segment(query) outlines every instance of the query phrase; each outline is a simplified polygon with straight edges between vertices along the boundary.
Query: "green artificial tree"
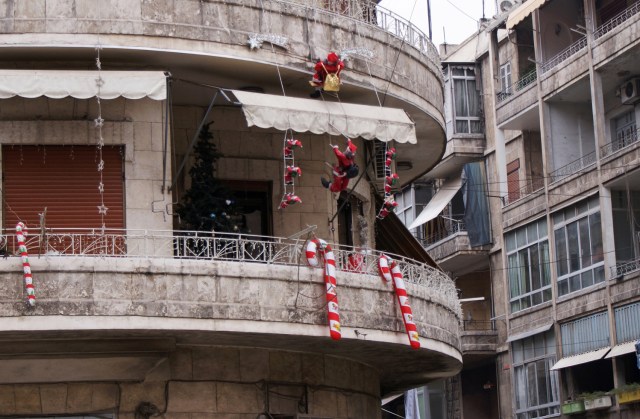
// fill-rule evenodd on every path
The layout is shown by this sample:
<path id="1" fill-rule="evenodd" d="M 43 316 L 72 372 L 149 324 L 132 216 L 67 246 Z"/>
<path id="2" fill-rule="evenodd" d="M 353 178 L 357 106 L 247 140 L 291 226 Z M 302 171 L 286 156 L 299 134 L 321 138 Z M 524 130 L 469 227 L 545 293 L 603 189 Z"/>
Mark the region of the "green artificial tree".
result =
<path id="1" fill-rule="evenodd" d="M 212 232 L 233 232 L 237 231 L 234 200 L 231 192 L 215 177 L 217 160 L 222 156 L 217 150 L 213 141 L 213 135 L 210 130 L 210 126 L 213 122 L 203 125 L 199 135 L 199 139 L 194 148 L 195 162 L 189 172 L 191 179 L 191 185 L 184 195 L 182 203 L 178 205 L 177 212 L 181 220 L 181 228 L 188 230 Z"/>

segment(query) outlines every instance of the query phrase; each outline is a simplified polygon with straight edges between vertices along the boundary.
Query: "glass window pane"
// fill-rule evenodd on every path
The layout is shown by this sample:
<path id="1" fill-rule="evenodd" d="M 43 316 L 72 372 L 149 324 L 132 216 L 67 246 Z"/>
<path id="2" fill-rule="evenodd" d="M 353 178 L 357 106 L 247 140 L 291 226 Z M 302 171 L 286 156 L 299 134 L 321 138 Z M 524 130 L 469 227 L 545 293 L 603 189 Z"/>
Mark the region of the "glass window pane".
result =
<path id="1" fill-rule="evenodd" d="M 592 261 L 593 264 L 603 261 L 602 231 L 601 226 L 601 217 L 599 212 L 589 216 L 590 232 L 591 237 Z"/>
<path id="2" fill-rule="evenodd" d="M 522 363 L 523 361 L 523 351 L 522 340 L 517 340 L 512 343 L 512 351 L 513 363 L 515 364 Z"/>
<path id="3" fill-rule="evenodd" d="M 582 288 L 585 288 L 589 286 L 593 285 L 593 272 L 594 271 L 591 270 L 584 272 L 582 274 Z"/>
<path id="4" fill-rule="evenodd" d="M 524 359 L 526 360 L 531 359 L 535 357 L 534 352 L 534 340 L 530 338 L 526 338 L 528 339 L 523 339 Z"/>
<path id="5" fill-rule="evenodd" d="M 591 265 L 591 249 L 589 233 L 589 229 L 588 218 L 585 218 L 578 221 L 578 225 L 580 246 L 581 251 L 580 266 L 583 267 L 587 267 Z"/>
<path id="6" fill-rule="evenodd" d="M 569 260 L 569 271 L 572 272 L 579 270 L 581 266 L 580 265 L 579 243 L 578 236 L 578 226 L 575 222 L 566 226 L 567 236 L 567 246 L 569 254 L 568 256 Z"/>
<path id="7" fill-rule="evenodd" d="M 547 237 L 547 222 L 545 217 L 538 222 L 538 234 L 540 238 L 544 238 Z"/>
<path id="8" fill-rule="evenodd" d="M 468 99 L 468 116 L 475 117 L 480 117 L 480 106 L 479 93 L 476 88 L 476 84 L 475 80 L 467 80 L 466 84 Z"/>
<path id="9" fill-rule="evenodd" d="M 518 253 L 518 261 L 519 265 L 521 289 L 522 293 L 527 293 L 531 291 L 530 267 L 528 253 L 530 252 L 526 249 Z"/>
<path id="10" fill-rule="evenodd" d="M 515 233 L 511 232 L 506 235 L 505 238 L 507 250 L 509 252 L 515 249 L 516 246 Z"/>
<path id="11" fill-rule="evenodd" d="M 542 288 L 542 285 L 540 271 L 540 265 L 539 250 L 538 245 L 533 245 L 535 246 L 530 247 L 530 256 L 531 272 L 532 290 L 536 290 Z"/>
<path id="12" fill-rule="evenodd" d="M 541 333 L 534 335 L 533 340 L 534 338 L 534 352 L 536 357 L 543 356 L 545 353 L 545 338 L 544 340 L 545 335 L 544 333 Z"/>
<path id="13" fill-rule="evenodd" d="M 482 122 L 478 120 L 470 120 L 470 133 L 481 133 L 483 132 L 482 127 Z"/>
<path id="14" fill-rule="evenodd" d="M 543 241 L 545 242 L 540 243 L 540 253 L 541 275 L 541 282 L 543 286 L 548 286 L 551 282 L 550 266 L 549 255 L 549 246 L 548 241 Z"/>
<path id="15" fill-rule="evenodd" d="M 573 292 L 578 290 L 581 289 L 580 282 L 580 274 L 572 275 L 569 279 L 569 292 Z"/>
<path id="16" fill-rule="evenodd" d="M 603 282 L 605 278 L 604 271 L 604 266 L 600 266 L 594 269 L 594 283 L 598 283 Z"/>
<path id="17" fill-rule="evenodd" d="M 527 227 L 527 233 L 528 243 L 531 243 L 537 240 L 538 236 L 537 231 L 537 223 L 533 223 L 528 226 Z"/>
<path id="18" fill-rule="evenodd" d="M 465 70 L 462 68 L 452 68 L 452 74 L 455 76 L 464 76 L 465 74 Z"/>
<path id="19" fill-rule="evenodd" d="M 517 245 L 518 248 L 526 246 L 527 242 L 526 229 L 520 229 L 516 231 L 516 235 Z"/>
<path id="20" fill-rule="evenodd" d="M 566 243 L 566 239 L 564 227 L 555 231 L 555 241 L 557 264 L 556 262 L 557 270 L 557 274 L 559 277 L 568 274 L 568 265 Z"/>
<path id="21" fill-rule="evenodd" d="M 456 117 L 464 117 L 469 116 L 469 110 L 467 102 L 467 96 L 468 98 L 466 80 L 456 79 L 454 81 L 454 91 L 455 113 Z"/>
<path id="22" fill-rule="evenodd" d="M 531 363 L 526 366 L 527 368 L 527 384 L 528 390 L 527 395 L 528 399 L 527 402 L 527 406 L 530 407 L 538 405 L 537 389 L 536 368 L 536 363 Z"/>
<path id="23" fill-rule="evenodd" d="M 510 298 L 515 298 L 521 294 L 521 290 L 519 277 L 518 262 L 518 254 L 513 254 L 508 256 L 509 273 L 510 287 Z"/>
<path id="24" fill-rule="evenodd" d="M 538 387 L 538 405 L 546 404 L 550 401 L 549 398 L 549 391 L 547 387 L 547 376 L 546 364 L 545 360 L 541 360 L 536 362 L 537 385 Z"/>
<path id="25" fill-rule="evenodd" d="M 468 121 L 464 120 L 456 120 L 456 132 L 459 133 L 467 133 L 469 132 Z"/>
<path id="26" fill-rule="evenodd" d="M 569 290 L 568 289 L 568 280 L 566 279 L 562 279 L 564 280 L 558 280 L 558 292 L 559 296 L 565 295 L 568 294 Z"/>

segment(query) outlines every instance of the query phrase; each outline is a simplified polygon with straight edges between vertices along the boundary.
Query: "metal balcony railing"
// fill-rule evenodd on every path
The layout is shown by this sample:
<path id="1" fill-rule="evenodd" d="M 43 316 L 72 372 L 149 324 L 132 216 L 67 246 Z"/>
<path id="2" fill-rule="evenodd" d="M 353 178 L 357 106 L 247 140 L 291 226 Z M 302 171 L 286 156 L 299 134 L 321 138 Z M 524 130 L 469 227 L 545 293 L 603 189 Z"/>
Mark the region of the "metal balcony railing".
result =
<path id="1" fill-rule="evenodd" d="M 430 246 L 449 237 L 462 232 L 466 232 L 466 227 L 463 221 L 456 221 L 446 220 L 445 226 L 442 230 L 438 232 L 421 239 L 418 239 L 425 248 Z"/>
<path id="2" fill-rule="evenodd" d="M 62 257 L 161 258 L 228 261 L 232 262 L 272 264 L 297 266 L 306 264 L 304 253 L 305 239 L 297 240 L 284 238 L 224 233 L 209 233 L 193 231 L 170 231 L 99 229 L 46 229 L 32 231 L 26 237 L 26 246 L 31 259 L 43 257 Z M 445 273 L 428 265 L 409 258 L 384 252 L 397 262 L 406 282 L 426 287 L 432 300 L 452 310 L 460 319 L 462 314 L 454 283 Z M 336 259 L 336 270 L 378 276 L 378 261 L 383 252 L 340 245 L 331 245 Z M 20 255 L 15 232 L 6 229 L 0 237 L 0 248 L 6 257 Z"/>
<path id="3" fill-rule="evenodd" d="M 536 69 L 533 69 L 522 76 L 522 77 L 506 90 L 501 92 L 497 93 L 497 102 L 499 103 L 514 95 L 518 92 L 524 89 L 535 82 L 537 79 L 537 74 Z"/>
<path id="4" fill-rule="evenodd" d="M 634 272 L 640 270 L 640 258 L 635 260 L 616 264 L 615 266 L 611 267 L 611 278 L 618 278 L 626 274 Z"/>
<path id="5" fill-rule="evenodd" d="M 596 163 L 596 155 L 595 151 L 585 155 L 578 159 L 556 170 L 550 174 L 551 181 L 552 183 L 557 182 L 571 175 L 575 174 L 592 165 Z"/>
<path id="6" fill-rule="evenodd" d="M 549 71 L 561 63 L 582 50 L 587 46 L 587 37 L 582 37 L 577 41 L 572 44 L 564 50 L 549 60 L 542 64 L 540 69 L 543 74 Z"/>
<path id="7" fill-rule="evenodd" d="M 633 4 L 625 10 L 616 16 L 609 20 L 599 27 L 598 27 L 594 33 L 594 38 L 597 39 L 610 32 L 617 27 L 632 17 L 640 12 L 640 1 Z"/>
<path id="8" fill-rule="evenodd" d="M 605 157 L 618 151 L 628 146 L 637 142 L 640 137 L 640 130 L 636 129 L 623 136 L 622 136 L 611 142 L 601 147 L 601 157 Z"/>
<path id="9" fill-rule="evenodd" d="M 504 197 L 503 202 L 503 206 L 506 206 L 512 203 L 528 196 L 538 191 L 543 189 L 544 185 L 544 179 L 534 179 L 526 184 L 521 188 L 515 191 L 511 191 Z"/>

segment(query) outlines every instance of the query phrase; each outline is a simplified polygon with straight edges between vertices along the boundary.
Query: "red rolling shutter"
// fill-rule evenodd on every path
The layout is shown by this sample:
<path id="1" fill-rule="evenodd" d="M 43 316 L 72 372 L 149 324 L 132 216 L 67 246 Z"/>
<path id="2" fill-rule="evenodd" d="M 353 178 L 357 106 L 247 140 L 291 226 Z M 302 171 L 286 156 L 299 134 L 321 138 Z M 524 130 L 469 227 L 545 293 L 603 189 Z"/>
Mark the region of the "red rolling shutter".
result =
<path id="1" fill-rule="evenodd" d="M 46 226 L 50 228 L 101 228 L 102 220 L 98 210 L 101 200 L 98 188 L 100 180 L 98 151 L 95 146 L 68 146 L 48 145 L 44 146 L 4 145 L 2 149 L 3 189 L 3 225 L 5 229 L 13 229 L 20 219 L 30 228 L 39 228 L 39 214 L 47 207 Z M 102 151 L 104 163 L 103 177 L 104 189 L 104 203 L 108 210 L 104 220 L 107 228 L 124 228 L 123 146 L 105 146 Z"/>
<path id="2" fill-rule="evenodd" d="M 519 172 L 520 164 L 518 158 L 507 165 L 507 178 L 508 194 L 508 198 L 509 202 L 515 201 L 520 198 L 520 187 Z"/>

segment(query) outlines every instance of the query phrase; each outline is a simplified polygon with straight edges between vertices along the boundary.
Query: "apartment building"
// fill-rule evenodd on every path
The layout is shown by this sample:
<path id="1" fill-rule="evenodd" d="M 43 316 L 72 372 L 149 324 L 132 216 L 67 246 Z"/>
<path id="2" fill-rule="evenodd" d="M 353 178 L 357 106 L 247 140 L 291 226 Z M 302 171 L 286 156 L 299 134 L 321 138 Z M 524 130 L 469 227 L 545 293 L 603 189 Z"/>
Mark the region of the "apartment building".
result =
<path id="1" fill-rule="evenodd" d="M 454 285 L 394 216 L 378 217 L 387 171 L 397 174 L 402 188 L 437 165 L 446 146 L 441 65 L 437 50 L 417 28 L 370 1 L 196 0 L 31 0 L 0 2 L 0 126 L 3 224 L 0 293 L 0 416 L 16 418 L 50 417 L 81 418 L 380 418 L 383 398 L 459 372 L 462 365 L 459 327 L 461 311 Z M 219 217 L 243 223 L 237 231 L 185 231 L 179 212 L 196 181 L 192 174 L 202 168 L 202 156 L 212 144 L 216 146 L 215 177 L 232 195 L 205 194 L 213 203 L 217 198 L 236 210 L 199 214 L 204 224 Z M 339 93 L 310 98 L 315 63 L 332 52 L 339 53 L 346 64 Z M 360 174 L 339 194 L 324 188 L 320 177 L 331 177 L 336 158 L 332 146 L 347 147 L 347 137 L 354 142 Z M 378 272 L 384 253 L 394 261 L 390 267 L 403 277 L 412 313 Z M 284 177 L 294 162 L 286 140 L 298 140 L 303 145 L 294 150 L 298 175 L 292 182 Z M 324 251 L 326 268 L 308 266 Z"/>
<path id="2" fill-rule="evenodd" d="M 640 381 L 635 345 L 640 338 L 640 275 L 638 259 L 638 119 L 640 115 L 640 2 L 620 0 L 532 0 L 500 3 L 501 14 L 481 24 L 478 32 L 459 46 L 446 46 L 442 59 L 445 78 L 445 116 L 447 128 L 447 149 L 441 163 L 401 195 L 406 209 L 405 221 L 439 265 L 453 277 L 459 290 L 463 311 L 462 341 L 464 369 L 453 382 L 450 397 L 458 400 L 448 417 L 480 418 L 599 417 L 631 418 L 640 415 L 638 385 Z"/>

